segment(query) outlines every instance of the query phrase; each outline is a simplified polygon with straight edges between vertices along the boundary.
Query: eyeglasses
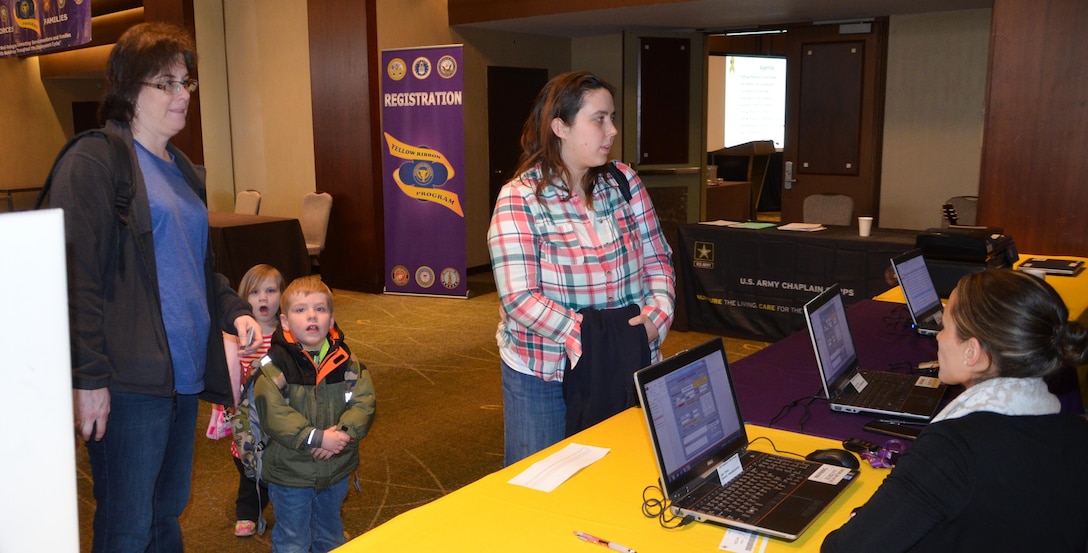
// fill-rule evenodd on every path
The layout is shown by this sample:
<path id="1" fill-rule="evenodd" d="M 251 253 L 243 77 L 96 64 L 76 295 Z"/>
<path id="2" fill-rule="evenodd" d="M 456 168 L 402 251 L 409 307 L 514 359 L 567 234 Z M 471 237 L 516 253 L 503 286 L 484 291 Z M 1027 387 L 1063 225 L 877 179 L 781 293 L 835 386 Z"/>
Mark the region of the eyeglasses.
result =
<path id="1" fill-rule="evenodd" d="M 160 84 L 158 83 L 143 82 L 142 84 L 159 89 L 171 96 L 179 94 L 183 88 L 187 90 L 191 93 L 197 89 L 198 85 L 198 81 L 193 79 L 189 79 L 184 81 L 169 81 Z"/>

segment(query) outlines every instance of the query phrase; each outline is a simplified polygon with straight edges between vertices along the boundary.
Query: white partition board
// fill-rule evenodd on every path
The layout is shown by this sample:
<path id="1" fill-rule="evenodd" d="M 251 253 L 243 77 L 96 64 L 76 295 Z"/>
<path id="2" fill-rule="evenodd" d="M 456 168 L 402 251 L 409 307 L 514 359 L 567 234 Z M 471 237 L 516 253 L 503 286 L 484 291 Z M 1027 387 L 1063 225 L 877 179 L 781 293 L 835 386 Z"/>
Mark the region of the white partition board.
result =
<path id="1" fill-rule="evenodd" d="M 0 419 L 9 429 L 0 444 L 0 552 L 38 551 L 61 552 L 79 552 L 79 546 L 74 433 L 71 394 L 70 351 L 63 213 L 58 209 L 0 214 L 0 293 L 4 312 L 0 319 L 0 349 L 3 353 L 3 399 L 0 403 Z"/>

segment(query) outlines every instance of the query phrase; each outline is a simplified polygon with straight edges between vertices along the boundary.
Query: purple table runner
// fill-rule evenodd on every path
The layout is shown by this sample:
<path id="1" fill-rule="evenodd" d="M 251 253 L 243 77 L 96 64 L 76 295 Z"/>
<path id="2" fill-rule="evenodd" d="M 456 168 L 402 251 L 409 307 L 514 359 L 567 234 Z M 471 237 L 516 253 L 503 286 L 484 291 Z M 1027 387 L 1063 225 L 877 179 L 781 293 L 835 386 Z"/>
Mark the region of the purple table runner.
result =
<path id="1" fill-rule="evenodd" d="M 745 422 L 817 436 L 841 440 L 857 437 L 881 444 L 892 437 L 863 430 L 863 425 L 877 417 L 867 414 L 852 414 L 832 411 L 824 399 L 808 400 L 814 396 L 823 396 L 815 358 L 808 332 L 805 328 L 760 351 L 729 365 Z M 848 319 L 862 369 L 873 371 L 885 370 L 909 374 L 918 363 L 936 360 L 936 338 L 919 336 L 911 327 L 906 305 L 876 300 L 863 300 L 847 308 Z M 1079 389 L 1069 386 L 1077 381 L 1071 368 L 1060 382 L 1052 383 L 1051 388 L 1062 401 L 1064 412 L 1083 413 Z M 945 398 L 945 404 L 962 391 L 962 386 L 951 386 Z"/>

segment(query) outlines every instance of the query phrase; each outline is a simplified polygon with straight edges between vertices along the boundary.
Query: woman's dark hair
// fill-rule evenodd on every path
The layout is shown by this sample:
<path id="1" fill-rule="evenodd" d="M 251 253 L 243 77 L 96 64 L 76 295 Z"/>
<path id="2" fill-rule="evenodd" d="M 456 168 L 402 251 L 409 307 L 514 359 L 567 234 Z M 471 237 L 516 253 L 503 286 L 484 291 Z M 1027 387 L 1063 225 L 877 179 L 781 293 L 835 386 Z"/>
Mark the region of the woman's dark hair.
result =
<path id="1" fill-rule="evenodd" d="M 184 28 L 164 22 L 148 22 L 136 25 L 127 30 L 118 40 L 109 56 L 106 69 L 107 85 L 99 112 L 100 123 L 110 120 L 130 122 L 135 114 L 135 103 L 143 84 L 178 62 L 182 62 L 191 76 L 196 72 L 197 57 L 191 33 Z"/>
<path id="2" fill-rule="evenodd" d="M 1058 293 L 1043 280 L 1028 274 L 1008 269 L 993 269 L 969 274 L 961 278 L 956 288 L 957 300 L 952 314 L 959 339 L 977 338 L 998 370 L 997 376 L 1026 378 L 1047 376 L 1067 365 L 1080 365 L 1088 361 L 1088 332 L 1081 323 L 1068 320 L 1068 310 Z"/>
<path id="3" fill-rule="evenodd" d="M 586 93 L 603 88 L 614 96 L 614 87 L 590 72 L 562 73 L 552 78 L 537 95 L 531 112 L 524 125 L 521 140 L 522 152 L 516 174 L 520 174 L 539 163 L 543 176 L 534 193 L 539 197 L 545 187 L 550 186 L 553 180 L 558 180 L 572 187 L 570 172 L 561 159 L 561 142 L 551 129 L 551 121 L 558 117 L 567 125 L 573 125 L 577 114 L 583 106 Z M 588 192 L 592 189 L 592 185 L 605 170 L 604 166 L 588 170 L 579 184 Z M 570 198 L 569 188 L 566 197 Z"/>

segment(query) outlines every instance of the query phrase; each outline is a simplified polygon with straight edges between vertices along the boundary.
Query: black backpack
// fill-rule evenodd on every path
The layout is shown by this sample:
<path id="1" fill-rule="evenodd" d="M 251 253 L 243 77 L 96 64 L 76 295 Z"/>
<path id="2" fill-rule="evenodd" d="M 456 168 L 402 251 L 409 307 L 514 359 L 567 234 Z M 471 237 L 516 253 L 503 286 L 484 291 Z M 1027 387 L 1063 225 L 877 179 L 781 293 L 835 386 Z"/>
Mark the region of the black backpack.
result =
<path id="1" fill-rule="evenodd" d="M 632 196 L 630 189 L 630 184 L 624 173 L 616 166 L 615 162 L 610 162 L 606 164 L 607 172 L 611 175 L 616 182 L 624 199 L 629 203 Z"/>
<path id="2" fill-rule="evenodd" d="M 120 227 L 118 234 L 118 252 L 122 252 L 121 245 L 126 229 L 129 225 L 129 210 L 132 200 L 135 195 L 135 187 L 133 181 L 134 163 L 124 139 L 114 133 L 103 128 L 87 130 L 77 134 L 67 142 L 57 155 L 51 170 L 34 205 L 34 209 L 41 209 L 45 206 L 59 162 L 63 157 L 77 142 L 86 137 L 94 135 L 100 135 L 106 138 L 111 147 L 111 167 L 116 168 L 116 173 L 112 175 L 115 193 L 114 198 L 114 205 L 115 217 Z M 124 270 L 124 257 L 119 256 L 119 270 Z"/>

